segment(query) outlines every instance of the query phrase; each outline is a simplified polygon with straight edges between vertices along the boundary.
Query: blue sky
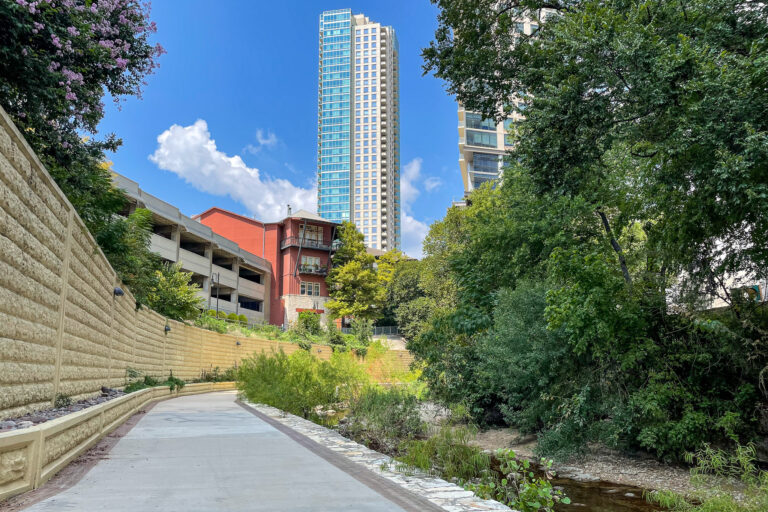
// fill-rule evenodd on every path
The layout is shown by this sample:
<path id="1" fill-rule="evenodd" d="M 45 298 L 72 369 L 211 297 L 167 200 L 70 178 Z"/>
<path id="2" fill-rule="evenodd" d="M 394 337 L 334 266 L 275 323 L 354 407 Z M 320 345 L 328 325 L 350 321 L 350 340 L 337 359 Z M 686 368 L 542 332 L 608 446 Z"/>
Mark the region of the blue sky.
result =
<path id="1" fill-rule="evenodd" d="M 403 249 L 413 256 L 420 256 L 420 242 L 429 224 L 443 217 L 452 199 L 461 197 L 463 191 L 458 166 L 456 101 L 445 93 L 442 82 L 422 73 L 421 49 L 431 41 L 436 25 L 437 9 L 426 0 L 349 2 L 340 4 L 311 1 L 265 1 L 163 0 L 152 3 L 152 18 L 158 25 L 156 40 L 169 52 L 160 58 L 160 69 L 149 78 L 142 99 L 130 98 L 122 102 L 120 110 L 110 103 L 99 132 L 113 132 L 123 139 L 123 146 L 111 157 L 116 171 L 138 182 L 144 190 L 178 207 L 190 216 L 214 205 L 269 221 L 283 216 L 288 201 L 295 207 L 312 207 L 315 197 L 317 114 L 318 16 L 324 10 L 349 7 L 379 22 L 396 27 L 400 48 L 402 201 L 404 210 Z"/>

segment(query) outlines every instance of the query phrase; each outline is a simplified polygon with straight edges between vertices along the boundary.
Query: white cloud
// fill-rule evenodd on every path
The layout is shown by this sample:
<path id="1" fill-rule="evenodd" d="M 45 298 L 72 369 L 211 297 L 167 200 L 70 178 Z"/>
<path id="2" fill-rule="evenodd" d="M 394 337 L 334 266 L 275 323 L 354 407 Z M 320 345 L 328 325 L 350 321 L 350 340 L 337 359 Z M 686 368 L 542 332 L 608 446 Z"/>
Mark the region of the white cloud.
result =
<path id="1" fill-rule="evenodd" d="M 418 183 L 420 179 L 422 160 L 421 158 L 415 158 L 406 164 L 401 175 L 400 190 L 402 202 L 401 222 L 402 242 L 401 250 L 411 257 L 417 258 L 421 258 L 423 254 L 422 247 L 423 240 L 427 233 L 429 228 L 427 224 L 416 219 L 411 215 L 412 211 L 411 207 L 420 194 Z"/>
<path id="2" fill-rule="evenodd" d="M 218 150 L 215 141 L 211 137 L 206 121 L 200 119 L 190 126 L 173 125 L 157 137 L 158 149 L 149 157 L 159 168 L 173 172 L 200 191 L 223 196 L 227 195 L 241 203 L 259 220 L 274 221 L 283 218 L 286 212 L 286 205 L 290 204 L 294 210 L 303 209 L 310 211 L 316 211 L 316 187 L 302 188 L 294 185 L 288 180 L 263 176 L 259 169 L 248 167 L 240 156 L 230 156 Z M 276 144 L 278 139 L 272 134 L 265 135 L 257 133 L 257 140 L 261 145 Z"/>
<path id="3" fill-rule="evenodd" d="M 440 187 L 443 183 L 441 179 L 435 176 L 427 178 L 424 182 L 424 187 L 427 192 L 431 192 L 436 189 Z"/>
<path id="4" fill-rule="evenodd" d="M 249 144 L 244 147 L 243 152 L 248 152 L 255 155 L 264 148 L 271 148 L 277 145 L 279 141 L 277 137 L 273 132 L 269 131 L 265 134 L 264 130 L 260 129 L 257 129 L 256 136 L 257 144 Z"/>
<path id="5" fill-rule="evenodd" d="M 411 257 L 420 259 L 423 255 L 423 251 L 422 247 L 423 241 L 429 230 L 429 226 L 425 223 L 417 220 L 406 212 L 402 212 L 401 217 L 401 231 L 402 229 L 401 249 L 404 253 Z"/>
<path id="6" fill-rule="evenodd" d="M 400 189 L 402 205 L 404 210 L 410 212 L 410 207 L 420 194 L 420 192 L 417 187 L 417 183 L 420 177 L 421 169 L 422 159 L 417 157 L 412 160 L 405 165 L 401 174 Z"/>

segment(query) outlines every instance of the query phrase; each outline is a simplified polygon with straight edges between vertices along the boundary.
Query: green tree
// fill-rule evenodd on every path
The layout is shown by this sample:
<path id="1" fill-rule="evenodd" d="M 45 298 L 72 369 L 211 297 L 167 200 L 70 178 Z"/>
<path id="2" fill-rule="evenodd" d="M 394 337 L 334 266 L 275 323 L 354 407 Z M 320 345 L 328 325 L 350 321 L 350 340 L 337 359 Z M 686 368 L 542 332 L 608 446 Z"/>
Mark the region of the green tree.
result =
<path id="1" fill-rule="evenodd" d="M 385 290 L 381 287 L 374 264 L 375 260 L 374 256 L 368 254 L 363 243 L 363 235 L 359 233 L 353 223 L 345 222 L 339 229 L 340 246 L 333 257 L 333 267 L 327 279 L 331 298 L 325 305 L 336 318 L 348 316 L 363 319 L 373 319 L 380 315 L 382 306 L 385 296 Z"/>
<path id="2" fill-rule="evenodd" d="M 203 300 L 196 294 L 200 289 L 198 285 L 190 283 L 192 273 L 181 271 L 181 263 L 164 264 L 161 269 L 156 271 L 156 283 L 149 293 L 147 298 L 148 306 L 163 315 L 176 320 L 184 320 L 196 318 L 203 307 Z"/>
<path id="3" fill-rule="evenodd" d="M 767 369 L 768 320 L 762 306 L 743 300 L 723 283 L 738 272 L 761 279 L 767 266 L 764 238 L 768 232 L 766 119 L 756 107 L 767 100 L 761 77 L 767 76 L 765 5 L 745 8 L 739 2 L 569 2 L 466 0 L 436 0 L 441 10 L 435 41 L 424 52 L 426 68 L 447 81 L 448 88 L 467 108 L 501 120 L 515 109 L 526 116 L 512 127 L 513 149 L 507 159 L 502 184 L 473 191 L 463 212 L 451 212 L 429 232 L 423 278 L 450 283 L 446 301 L 431 310 L 427 325 L 408 345 L 427 366 L 423 373 L 438 399 L 466 401 L 477 418 L 495 422 L 499 415 L 514 425 L 541 431 L 540 448 L 563 454 L 596 439 L 616 448 L 649 450 L 659 457 L 674 459 L 708 441 L 723 444 L 768 434 L 751 411 L 765 409 L 768 399 L 760 385 Z M 521 34 L 516 26 L 524 12 L 540 8 L 554 9 L 533 37 Z M 706 311 L 698 299 L 716 294 L 732 304 L 728 311 Z"/>
<path id="4" fill-rule="evenodd" d="M 0 25 L 3 29 L 0 39 L 0 105 L 7 112 L 63 191 L 119 273 L 128 276 L 132 264 L 119 260 L 127 258 L 143 259 L 144 250 L 134 255 L 125 255 L 123 251 L 135 247 L 133 220 L 126 223 L 116 215 L 125 208 L 125 195 L 113 187 L 109 167 L 103 163 L 105 151 L 115 151 L 121 142 L 112 134 L 101 140 L 95 140 L 82 134 L 94 134 L 104 114 L 103 97 L 107 92 L 116 102 L 126 96 L 139 96 L 146 76 L 152 73 L 163 50 L 159 45 L 153 45 L 149 40 L 157 29 L 149 17 L 149 5 L 131 0 L 96 2 L 85 0 L 43 1 L 0 1 Z"/>

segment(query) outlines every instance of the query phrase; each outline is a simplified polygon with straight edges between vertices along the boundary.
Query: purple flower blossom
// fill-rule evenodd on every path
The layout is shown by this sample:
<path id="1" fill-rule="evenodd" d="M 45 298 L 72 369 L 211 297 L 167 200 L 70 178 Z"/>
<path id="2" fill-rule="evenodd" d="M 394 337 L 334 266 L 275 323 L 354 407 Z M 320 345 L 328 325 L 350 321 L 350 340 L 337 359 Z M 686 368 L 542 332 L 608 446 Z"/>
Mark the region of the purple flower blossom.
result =
<path id="1" fill-rule="evenodd" d="M 117 66 L 121 69 L 126 69 L 127 65 L 130 61 L 127 59 L 122 58 L 118 57 L 116 61 Z"/>
<path id="2" fill-rule="evenodd" d="M 62 48 L 62 44 L 59 38 L 59 37 L 54 34 L 51 34 L 51 37 L 52 43 L 55 47 L 60 49 Z"/>
<path id="3" fill-rule="evenodd" d="M 70 35 L 74 36 L 78 36 L 80 34 L 79 30 L 75 27 L 73 26 L 69 26 L 68 28 L 67 26 L 67 31 Z"/>
<path id="4" fill-rule="evenodd" d="M 72 92 L 70 91 L 66 93 L 65 98 L 66 100 L 73 101 L 77 100 L 77 96 Z"/>

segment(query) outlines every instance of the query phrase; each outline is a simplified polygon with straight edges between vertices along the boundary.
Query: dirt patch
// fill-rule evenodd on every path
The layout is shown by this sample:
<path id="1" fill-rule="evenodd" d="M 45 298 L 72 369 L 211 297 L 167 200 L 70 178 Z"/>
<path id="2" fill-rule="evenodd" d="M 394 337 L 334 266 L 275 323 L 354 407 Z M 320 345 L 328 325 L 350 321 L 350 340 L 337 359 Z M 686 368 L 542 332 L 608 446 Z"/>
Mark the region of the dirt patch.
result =
<path id="1" fill-rule="evenodd" d="M 74 460 L 42 486 L 39 488 L 11 498 L 4 502 L 0 502 L 0 512 L 17 512 L 57 494 L 71 487 L 81 480 L 87 473 L 94 466 L 100 461 L 108 458 L 111 450 L 122 437 L 126 435 L 157 402 L 153 402 L 133 415 L 121 425 L 107 435 L 91 448 Z"/>
<path id="2" fill-rule="evenodd" d="M 596 482 L 601 481 L 656 490 L 664 489 L 688 494 L 693 488 L 690 483 L 690 472 L 685 467 L 663 464 L 651 458 L 631 457 L 598 447 L 591 447 L 586 455 L 563 463 L 553 465 L 559 476 L 581 482 Z M 537 444 L 535 436 L 524 436 L 514 429 L 492 429 L 479 433 L 473 444 L 485 450 L 494 451 L 501 448 L 514 450 L 517 455 L 530 459 L 538 459 L 533 455 Z"/>

